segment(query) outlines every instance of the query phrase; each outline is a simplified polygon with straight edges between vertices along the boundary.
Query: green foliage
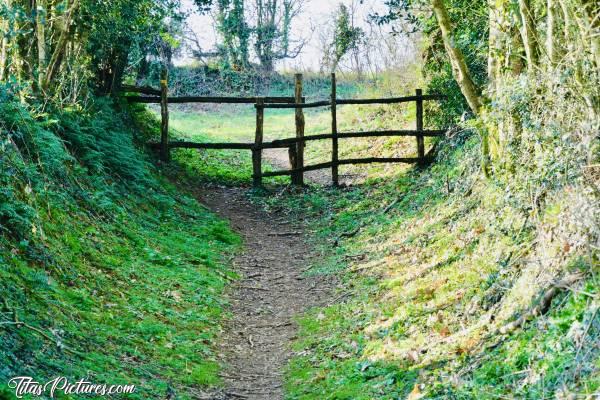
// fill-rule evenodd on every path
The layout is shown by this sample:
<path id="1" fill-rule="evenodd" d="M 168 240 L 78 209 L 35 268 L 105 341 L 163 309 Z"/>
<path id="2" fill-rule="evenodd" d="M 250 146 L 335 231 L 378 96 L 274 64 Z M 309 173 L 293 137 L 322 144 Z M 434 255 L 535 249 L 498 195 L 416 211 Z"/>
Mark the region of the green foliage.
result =
<path id="1" fill-rule="evenodd" d="M 431 93 L 440 93 L 448 96 L 448 100 L 444 102 L 442 107 L 436 108 L 430 120 L 434 126 L 443 127 L 461 120 L 465 114 L 470 116 L 471 112 L 461 91 L 453 76 L 451 65 L 446 53 L 435 17 L 429 13 L 414 12 L 424 5 L 423 0 L 392 0 L 387 2 L 389 12 L 383 16 L 379 15 L 372 16 L 379 24 L 386 24 L 398 19 L 404 20 L 416 31 L 422 32 L 427 39 L 423 55 L 424 59 L 423 72 L 427 82 L 427 91 Z M 482 89 L 487 84 L 488 29 L 488 2 L 481 0 L 474 1 L 458 0 L 446 0 L 445 2 L 450 18 L 453 23 L 455 44 L 463 53 L 475 84 Z M 415 32 L 399 32 L 399 34 L 411 34 Z"/>
<path id="2" fill-rule="evenodd" d="M 454 32 L 455 44 L 463 52 L 473 80 L 478 87 L 483 88 L 487 82 L 488 29 L 487 22 L 487 1 L 472 1 L 454 0 L 446 3 L 450 17 L 452 21 L 461 21 L 454 23 Z M 458 122 L 465 113 L 470 116 L 471 112 L 453 76 L 450 63 L 446 56 L 444 47 L 438 34 L 439 30 L 436 19 L 432 17 L 422 21 L 425 35 L 434 38 L 431 46 L 425 50 L 425 61 L 423 72 L 428 81 L 428 90 L 433 93 L 443 93 L 449 97 L 448 101 L 444 102 L 442 107 L 437 109 L 433 121 L 436 126 L 442 126 Z"/>
<path id="3" fill-rule="evenodd" d="M 173 48 L 177 47 L 177 43 L 169 42 L 171 36 L 169 31 L 170 27 L 176 27 L 181 22 L 183 17 L 178 8 L 178 2 L 173 0 L 134 0 L 114 0 L 105 2 L 87 1 L 82 5 L 82 16 L 88 20 L 90 31 L 86 44 L 90 60 L 89 64 L 97 85 L 103 93 L 111 93 L 120 83 L 126 69 L 130 65 L 129 56 L 137 56 L 137 60 L 133 61 L 133 67 L 139 67 L 139 57 L 146 58 L 148 53 L 157 55 L 164 61 L 168 61 L 169 55 Z"/>
<path id="4" fill-rule="evenodd" d="M 116 94 L 126 73 L 134 74 L 143 68 L 146 57 L 151 54 L 169 63 L 176 43 L 172 38 L 180 27 L 183 17 L 180 11 L 180 2 L 176 0 L 113 0 L 101 1 L 83 0 L 30 2 L 18 0 L 0 4 L 0 32 L 7 41 L 3 43 L 3 55 L 0 76 L 2 84 L 13 80 L 19 83 L 23 98 L 30 93 L 65 104 L 84 104 L 93 93 Z"/>
<path id="5" fill-rule="evenodd" d="M 245 16 L 244 0 L 217 0 L 217 26 L 223 40 L 223 52 L 228 56 L 223 59 L 225 69 L 241 70 L 249 65 L 249 41 L 251 30 L 246 21 Z"/>
<path id="6" fill-rule="evenodd" d="M 133 130 L 121 121 L 125 114 L 117 113 L 107 102 L 98 100 L 90 110 L 68 109 L 42 112 L 15 101 L 5 94 L 0 106 L 0 297 L 3 301 L 0 325 L 0 394 L 7 390 L 6 381 L 15 376 L 29 375 L 40 381 L 60 376 L 111 384 L 125 383 L 137 385 L 137 393 L 129 398 L 142 399 L 164 397 L 173 390 L 179 398 L 190 398 L 190 388 L 218 384 L 219 366 L 213 349 L 225 307 L 221 290 L 236 276 L 227 270 L 224 255 L 235 250 L 241 241 L 225 223 L 209 213 L 195 201 L 157 178 L 154 170 L 135 145 Z M 8 324 L 14 316 L 28 327 Z"/>
<path id="7" fill-rule="evenodd" d="M 354 50 L 359 46 L 360 42 L 364 37 L 364 32 L 361 28 L 353 26 L 351 20 L 348 8 L 345 4 L 340 3 L 337 13 L 335 23 L 335 29 L 333 46 L 333 61 L 334 71 L 340 61 L 349 51 Z"/>

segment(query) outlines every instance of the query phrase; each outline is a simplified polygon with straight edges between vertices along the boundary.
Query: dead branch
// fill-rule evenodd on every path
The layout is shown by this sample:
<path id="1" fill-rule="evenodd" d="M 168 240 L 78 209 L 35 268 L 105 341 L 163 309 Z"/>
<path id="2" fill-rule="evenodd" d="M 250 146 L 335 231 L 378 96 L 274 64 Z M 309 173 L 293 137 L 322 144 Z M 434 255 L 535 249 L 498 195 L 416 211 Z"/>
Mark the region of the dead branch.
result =
<path id="1" fill-rule="evenodd" d="M 541 296 L 535 305 L 525 312 L 517 319 L 505 325 L 498 330 L 502 334 L 507 334 L 512 332 L 519 328 L 523 327 L 526 323 L 532 320 L 536 317 L 543 315 L 548 311 L 554 298 L 563 291 L 583 278 L 583 274 L 579 273 L 575 273 L 566 277 L 550 286 Z"/>

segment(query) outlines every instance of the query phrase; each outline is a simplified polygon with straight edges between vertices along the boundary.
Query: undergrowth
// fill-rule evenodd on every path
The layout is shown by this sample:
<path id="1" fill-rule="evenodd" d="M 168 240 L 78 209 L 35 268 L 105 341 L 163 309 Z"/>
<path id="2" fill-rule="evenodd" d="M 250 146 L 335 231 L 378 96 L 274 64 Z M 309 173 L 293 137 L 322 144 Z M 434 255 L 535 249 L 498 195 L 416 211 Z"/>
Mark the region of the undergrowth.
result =
<path id="1" fill-rule="evenodd" d="M 134 128 L 123 122 L 128 119 L 127 111 L 100 99 L 90 108 L 55 110 L 48 106 L 25 106 L 13 100 L 9 88 L 3 88 L 0 94 L 0 295 L 2 301 L 0 319 L 0 396 L 11 399 L 15 392 L 7 387 L 8 380 L 16 376 L 30 376 L 41 382 L 60 376 L 109 384 L 136 384 L 137 390 L 132 399 L 162 398 L 174 394 L 179 398 L 192 398 L 201 387 L 219 384 L 219 367 L 214 352 L 214 345 L 226 307 L 221 293 L 225 285 L 236 277 L 228 268 L 228 255 L 238 247 L 240 240 L 223 221 L 216 218 L 192 198 L 174 187 L 161 177 L 138 145 Z"/>

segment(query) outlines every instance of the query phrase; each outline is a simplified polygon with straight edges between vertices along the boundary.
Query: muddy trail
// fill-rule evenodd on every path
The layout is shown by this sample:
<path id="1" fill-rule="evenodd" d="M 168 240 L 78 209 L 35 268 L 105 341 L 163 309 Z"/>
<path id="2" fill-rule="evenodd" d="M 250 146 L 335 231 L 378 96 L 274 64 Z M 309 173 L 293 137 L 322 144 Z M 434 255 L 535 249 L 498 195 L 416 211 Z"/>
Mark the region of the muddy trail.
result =
<path id="1" fill-rule="evenodd" d="M 272 400 L 283 399 L 283 376 L 287 361 L 292 355 L 291 343 L 296 338 L 297 328 L 294 318 L 311 307 L 325 304 L 330 297 L 333 281 L 323 276 L 305 277 L 304 273 L 309 269 L 315 253 L 307 243 L 304 227 L 291 225 L 284 214 L 268 213 L 249 201 L 246 195 L 247 189 L 237 188 L 213 187 L 203 190 L 198 196 L 200 201 L 220 216 L 229 220 L 232 226 L 244 239 L 244 249 L 234 260 L 234 268 L 243 278 L 232 286 L 228 298 L 231 304 L 232 317 L 227 323 L 220 347 L 221 358 L 225 366 L 222 374 L 224 388 L 217 393 L 207 394 L 206 399 L 241 399 Z"/>

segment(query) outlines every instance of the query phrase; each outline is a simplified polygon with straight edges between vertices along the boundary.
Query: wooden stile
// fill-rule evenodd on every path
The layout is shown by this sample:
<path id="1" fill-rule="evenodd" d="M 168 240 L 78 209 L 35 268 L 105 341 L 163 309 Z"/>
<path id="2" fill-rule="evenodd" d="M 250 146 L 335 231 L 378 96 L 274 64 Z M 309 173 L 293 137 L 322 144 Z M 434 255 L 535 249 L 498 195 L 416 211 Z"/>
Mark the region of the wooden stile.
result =
<path id="1" fill-rule="evenodd" d="M 256 98 L 256 128 L 254 148 L 252 149 L 253 169 L 253 183 L 255 187 L 262 186 L 262 150 L 264 122 L 264 98 Z"/>
<path id="2" fill-rule="evenodd" d="M 295 162 L 291 164 L 293 169 L 300 169 L 304 167 L 304 150 L 307 142 L 303 141 L 305 130 L 305 116 L 302 108 L 296 108 L 295 113 L 296 137 L 299 141 L 295 145 Z M 295 74 L 295 99 L 297 104 L 303 103 L 303 74 Z M 292 183 L 299 185 L 304 185 L 304 175 L 301 170 L 292 176 Z"/>
<path id="3" fill-rule="evenodd" d="M 160 159 L 164 162 L 170 162 L 169 136 L 169 122 L 168 99 L 168 71 L 166 68 L 161 71 L 161 104 L 161 138 Z"/>
<path id="4" fill-rule="evenodd" d="M 336 77 L 335 73 L 331 73 L 331 104 L 332 126 L 332 179 L 334 187 L 339 185 L 339 178 L 338 163 L 339 157 L 337 123 L 337 108 L 336 104 L 337 100 L 337 88 Z"/>
<path id="5" fill-rule="evenodd" d="M 425 160 L 425 150 L 424 137 L 422 133 L 424 124 L 423 119 L 423 107 L 422 90 L 417 88 L 416 93 L 417 100 L 416 101 L 416 129 L 419 134 L 416 136 L 417 142 L 417 147 L 418 157 L 421 161 L 420 164 L 423 164 Z"/>

